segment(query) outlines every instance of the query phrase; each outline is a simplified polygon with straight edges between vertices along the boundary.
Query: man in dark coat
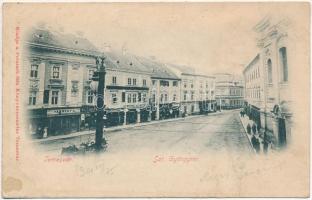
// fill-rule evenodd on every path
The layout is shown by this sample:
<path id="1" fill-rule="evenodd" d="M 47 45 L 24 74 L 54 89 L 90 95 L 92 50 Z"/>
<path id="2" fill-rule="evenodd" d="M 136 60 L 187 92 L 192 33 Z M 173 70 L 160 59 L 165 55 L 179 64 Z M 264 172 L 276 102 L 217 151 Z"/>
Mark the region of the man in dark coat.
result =
<path id="1" fill-rule="evenodd" d="M 255 123 L 253 123 L 252 128 L 253 135 L 254 134 L 256 134 L 256 130 L 257 131 Z"/>
<path id="2" fill-rule="evenodd" d="M 247 126 L 247 133 L 250 134 L 251 134 L 251 127 L 249 123 Z"/>

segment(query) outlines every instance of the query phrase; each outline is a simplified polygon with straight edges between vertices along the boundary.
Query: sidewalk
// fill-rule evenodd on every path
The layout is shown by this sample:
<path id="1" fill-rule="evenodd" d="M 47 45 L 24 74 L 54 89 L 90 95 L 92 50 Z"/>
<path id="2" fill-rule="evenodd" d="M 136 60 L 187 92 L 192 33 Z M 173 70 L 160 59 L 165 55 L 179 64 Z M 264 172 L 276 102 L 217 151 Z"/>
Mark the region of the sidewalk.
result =
<path id="1" fill-rule="evenodd" d="M 252 120 L 248 119 L 250 118 L 246 115 L 243 117 L 240 116 L 240 119 L 245 131 L 245 133 L 249 140 L 251 146 L 255 153 L 256 153 L 256 151 L 253 147 L 251 140 L 253 134 L 251 130 L 251 134 L 248 134 L 247 130 L 247 126 L 249 123 L 251 127 L 252 126 L 254 122 Z M 263 149 L 263 138 L 259 136 L 262 134 L 263 136 L 263 131 L 261 128 L 260 131 L 255 134 L 256 138 L 259 139 L 260 145 L 260 153 L 258 154 L 264 154 Z M 267 155 L 268 154 L 274 153 L 274 150 L 272 149 L 270 143 L 267 151 Z"/>
<path id="2" fill-rule="evenodd" d="M 215 115 L 222 114 L 225 112 L 230 112 L 228 111 L 221 111 L 223 112 L 210 113 L 207 115 L 193 115 L 182 118 L 182 117 L 170 119 L 153 121 L 140 123 L 124 125 L 125 126 L 118 126 L 106 128 L 104 130 L 106 135 L 106 133 L 108 133 L 116 131 L 125 130 L 137 127 L 141 127 L 143 126 L 157 124 L 167 122 L 177 121 L 182 120 L 195 118 L 199 117 L 210 116 Z M 82 136 L 95 134 L 95 129 L 91 130 L 89 130 L 76 132 L 64 135 L 52 136 L 46 138 L 40 139 L 36 139 L 33 141 L 31 142 L 36 143 L 47 142 L 56 140 L 73 138 L 76 137 Z"/>

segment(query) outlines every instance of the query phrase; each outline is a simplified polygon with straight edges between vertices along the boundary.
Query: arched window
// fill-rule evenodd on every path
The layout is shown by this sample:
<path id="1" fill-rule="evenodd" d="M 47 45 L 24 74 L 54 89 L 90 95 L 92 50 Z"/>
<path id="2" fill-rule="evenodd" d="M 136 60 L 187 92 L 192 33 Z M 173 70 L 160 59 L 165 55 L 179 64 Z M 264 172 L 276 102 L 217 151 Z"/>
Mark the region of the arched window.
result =
<path id="1" fill-rule="evenodd" d="M 273 80 L 272 79 L 272 63 L 271 59 L 268 59 L 267 63 L 268 71 L 268 83 L 271 84 L 272 84 Z"/>
<path id="2" fill-rule="evenodd" d="M 282 73 L 282 81 L 287 82 L 288 80 L 288 71 L 287 58 L 287 54 L 286 49 L 287 48 L 283 47 L 279 49 L 280 67 L 281 65 Z"/>

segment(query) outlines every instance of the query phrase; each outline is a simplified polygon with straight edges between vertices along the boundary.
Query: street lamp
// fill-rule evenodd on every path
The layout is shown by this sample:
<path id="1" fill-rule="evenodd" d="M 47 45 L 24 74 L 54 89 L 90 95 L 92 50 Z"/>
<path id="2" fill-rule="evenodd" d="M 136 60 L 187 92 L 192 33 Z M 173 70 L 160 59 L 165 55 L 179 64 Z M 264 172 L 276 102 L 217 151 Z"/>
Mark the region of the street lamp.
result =
<path id="1" fill-rule="evenodd" d="M 95 144 L 95 149 L 98 151 L 102 149 L 103 149 L 103 145 L 106 145 L 106 141 L 103 137 L 103 132 L 104 121 L 107 118 L 104 109 L 104 97 L 105 77 L 105 73 L 106 75 L 105 68 L 105 62 L 104 64 L 105 57 L 97 57 L 96 60 L 97 71 L 94 74 L 92 78 L 92 83 L 91 81 L 90 87 L 96 95 L 97 105 L 96 103 L 97 112 L 96 123 Z"/>

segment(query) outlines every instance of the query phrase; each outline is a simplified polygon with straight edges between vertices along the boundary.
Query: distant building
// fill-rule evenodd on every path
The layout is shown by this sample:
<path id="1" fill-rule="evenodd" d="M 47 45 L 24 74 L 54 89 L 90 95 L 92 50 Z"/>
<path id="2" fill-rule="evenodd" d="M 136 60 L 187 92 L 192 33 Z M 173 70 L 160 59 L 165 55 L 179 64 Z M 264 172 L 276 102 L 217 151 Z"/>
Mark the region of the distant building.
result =
<path id="1" fill-rule="evenodd" d="M 235 109 L 240 108 L 243 106 L 244 102 L 244 87 L 243 83 L 242 78 L 234 76 L 234 75 L 226 73 L 219 73 L 214 75 L 216 78 L 216 100 L 218 109 Z"/>
<path id="2" fill-rule="evenodd" d="M 201 114 L 211 112 L 215 112 L 216 108 L 215 93 L 215 77 L 206 75 L 203 75 L 195 73 L 195 70 L 191 70 L 191 68 L 173 65 L 168 65 L 178 76 L 181 80 L 181 88 L 180 92 L 181 100 L 181 110 L 182 114 L 186 115 L 197 114 Z"/>

